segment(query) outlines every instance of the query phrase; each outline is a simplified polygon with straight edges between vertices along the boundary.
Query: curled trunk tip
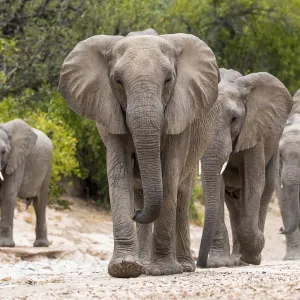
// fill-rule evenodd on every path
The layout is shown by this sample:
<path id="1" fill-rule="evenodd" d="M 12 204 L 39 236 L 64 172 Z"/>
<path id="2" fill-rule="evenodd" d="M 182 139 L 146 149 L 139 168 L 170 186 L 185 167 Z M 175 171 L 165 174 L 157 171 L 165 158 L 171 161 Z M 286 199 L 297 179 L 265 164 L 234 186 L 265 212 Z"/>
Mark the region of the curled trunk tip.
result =
<path id="1" fill-rule="evenodd" d="M 136 222 L 142 224 L 148 224 L 154 222 L 158 217 L 160 213 L 160 210 L 155 210 L 156 213 L 155 213 L 151 215 L 147 214 L 146 216 L 140 209 L 136 210 L 134 216 L 131 218 Z"/>

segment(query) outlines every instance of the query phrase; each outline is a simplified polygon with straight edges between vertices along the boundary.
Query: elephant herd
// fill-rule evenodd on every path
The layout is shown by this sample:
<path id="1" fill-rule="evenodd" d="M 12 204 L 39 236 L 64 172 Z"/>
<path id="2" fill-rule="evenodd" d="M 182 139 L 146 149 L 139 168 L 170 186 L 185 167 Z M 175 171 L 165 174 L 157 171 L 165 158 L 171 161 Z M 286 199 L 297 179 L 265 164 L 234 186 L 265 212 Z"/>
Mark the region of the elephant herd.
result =
<path id="1" fill-rule="evenodd" d="M 197 37 L 187 34 L 174 34 L 158 35 L 152 28 L 143 31 L 130 33 L 126 36 L 97 35 L 78 43 L 64 61 L 61 71 L 58 89 L 73 111 L 95 121 L 101 138 L 107 149 L 107 172 L 113 221 L 114 251 L 108 267 L 109 274 L 114 277 L 136 277 L 142 274 L 153 275 L 166 275 L 195 271 L 196 266 L 190 250 L 189 208 L 198 162 L 201 158 L 203 187 L 205 202 L 205 220 L 197 266 L 202 268 L 254 264 L 260 264 L 262 250 L 264 246 L 264 227 L 269 203 L 275 188 L 278 194 L 284 227 L 281 232 L 286 234 L 287 248 L 285 259 L 300 259 L 299 199 L 300 157 L 300 92 L 296 93 L 294 101 L 286 88 L 276 77 L 264 72 L 254 73 L 244 76 L 236 71 L 219 68 L 212 50 Z M 12 235 L 14 205 L 17 197 L 24 198 L 33 203 L 37 217 L 35 246 L 48 246 L 45 214 L 51 165 L 52 147 L 51 141 L 42 133 L 30 127 L 22 120 L 15 120 L 0 126 L 1 178 L 0 189 L 1 205 L 0 246 L 14 247 Z M 224 221 L 224 201 L 229 211 L 234 245 L 230 251 L 228 234 Z"/>

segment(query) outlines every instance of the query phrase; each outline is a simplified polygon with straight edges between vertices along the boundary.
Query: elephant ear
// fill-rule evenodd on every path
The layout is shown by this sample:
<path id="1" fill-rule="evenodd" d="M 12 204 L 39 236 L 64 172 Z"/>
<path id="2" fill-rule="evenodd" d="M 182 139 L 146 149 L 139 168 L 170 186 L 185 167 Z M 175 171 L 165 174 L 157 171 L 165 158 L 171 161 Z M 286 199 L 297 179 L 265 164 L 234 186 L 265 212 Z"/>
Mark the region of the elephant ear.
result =
<path id="1" fill-rule="evenodd" d="M 193 122 L 197 118 L 201 119 L 204 126 L 210 126 L 219 110 L 218 100 L 217 102 L 218 94 L 219 71 L 215 57 L 211 49 L 202 41 L 198 38 L 192 35 L 179 33 L 181 34 L 176 34 L 162 35 L 162 37 L 170 41 L 175 47 L 178 54 L 177 71 L 177 77 L 172 96 L 166 108 L 165 114 L 166 122 L 166 134 L 178 134 L 184 131 L 187 126 Z"/>
<path id="2" fill-rule="evenodd" d="M 30 126 L 22 120 L 18 119 L 13 120 L 4 124 L 3 125 L 7 132 L 10 138 L 11 148 L 5 170 L 6 170 L 6 174 L 10 174 L 16 170 L 21 164 L 25 162 L 25 158 L 31 151 L 36 142 L 37 138 L 36 134 Z"/>
<path id="3" fill-rule="evenodd" d="M 97 35 L 80 42 L 75 47 L 65 60 L 62 66 L 58 89 L 62 95 L 66 100 L 73 111 L 88 118 L 96 121 L 106 128 L 111 134 L 126 134 L 125 124 L 120 106 L 112 90 L 109 79 L 108 62 L 106 55 L 113 45 L 124 37 L 118 36 Z"/>
<path id="4" fill-rule="evenodd" d="M 237 141 L 235 152 L 242 151 L 254 147 L 259 142 L 266 139 L 271 136 L 280 136 L 292 107 L 292 98 L 289 92 L 283 84 L 276 77 L 264 72 L 260 72 L 247 75 L 239 78 L 235 81 L 242 92 L 247 91 L 248 95 L 246 99 L 246 115 L 239 135 Z"/>

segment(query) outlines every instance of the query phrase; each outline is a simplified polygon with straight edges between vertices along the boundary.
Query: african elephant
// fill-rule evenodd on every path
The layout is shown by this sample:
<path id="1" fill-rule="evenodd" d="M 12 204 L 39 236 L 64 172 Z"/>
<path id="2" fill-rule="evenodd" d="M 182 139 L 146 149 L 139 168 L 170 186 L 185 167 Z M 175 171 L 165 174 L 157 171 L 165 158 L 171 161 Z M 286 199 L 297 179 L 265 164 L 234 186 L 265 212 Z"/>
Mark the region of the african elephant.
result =
<path id="1" fill-rule="evenodd" d="M 208 46 L 195 36 L 186 34 L 176 34 L 158 35 L 152 28 L 144 31 L 130 33 L 126 37 L 100 35 L 92 37 L 79 43 L 64 61 L 60 77 L 59 90 L 74 111 L 96 121 L 98 130 L 107 150 L 107 170 L 113 222 L 114 244 L 114 251 L 108 267 L 109 275 L 116 277 L 136 277 L 142 274 L 159 275 L 180 273 L 184 270 L 194 271 L 195 267 L 190 251 L 189 242 L 188 209 L 198 160 L 204 152 L 212 135 L 219 106 L 217 100 L 219 73 L 214 54 Z M 154 222 L 153 236 L 150 223 Z M 138 223 L 136 232 L 133 220 Z M 175 239 L 176 231 L 179 238 Z M 134 205 L 137 209 L 134 215 Z"/>
<path id="2" fill-rule="evenodd" d="M 300 220 L 299 199 L 300 175 L 300 88 L 293 98 L 294 102 L 293 107 L 285 127 L 279 143 L 280 159 L 279 177 L 276 189 L 279 200 L 280 208 L 284 226 L 282 233 L 286 234 L 286 254 L 283 260 L 293 260 L 300 259 L 300 232 L 299 228 Z"/>
<path id="3" fill-rule="evenodd" d="M 22 120 L 16 119 L 0 125 L 0 160 L 1 164 L 0 173 L 0 193 L 1 211 L 0 234 L 0 247 L 14 247 L 13 234 L 13 223 L 14 211 L 17 197 L 22 199 L 26 199 L 28 206 L 32 201 L 36 214 L 36 239 L 34 243 L 34 247 L 48 247 L 46 220 L 46 209 L 48 198 L 48 189 L 51 172 L 52 162 L 52 143 L 48 137 L 40 131 L 31 127 Z"/>
<path id="4" fill-rule="evenodd" d="M 201 160 L 202 168 L 202 178 L 205 202 L 205 215 L 204 228 L 197 263 L 197 267 L 211 267 L 230 266 L 244 264 L 261 264 L 261 252 L 264 246 L 264 226 L 267 212 L 267 208 L 276 184 L 276 177 L 278 170 L 278 146 L 280 137 L 292 106 L 292 98 L 283 84 L 275 77 L 265 72 L 255 73 L 244 76 L 233 70 L 220 69 L 221 79 L 219 86 L 220 115 L 210 144 L 207 151 Z M 231 257 L 227 231 L 224 221 L 224 200 L 229 211 L 233 237 L 233 248 Z"/>

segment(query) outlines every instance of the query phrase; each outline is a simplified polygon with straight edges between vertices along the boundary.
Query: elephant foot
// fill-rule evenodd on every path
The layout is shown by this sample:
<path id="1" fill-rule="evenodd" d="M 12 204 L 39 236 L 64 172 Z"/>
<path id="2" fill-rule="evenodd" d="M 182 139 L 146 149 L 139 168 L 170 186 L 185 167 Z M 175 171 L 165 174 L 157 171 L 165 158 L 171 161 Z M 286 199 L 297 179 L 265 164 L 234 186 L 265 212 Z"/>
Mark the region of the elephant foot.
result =
<path id="1" fill-rule="evenodd" d="M 247 266 L 250 265 L 245 262 L 241 260 L 241 255 L 231 255 L 231 260 L 236 268 L 236 266 Z"/>
<path id="2" fill-rule="evenodd" d="M 213 255 L 213 254 L 208 257 L 207 266 L 207 268 L 212 268 L 229 267 L 234 267 L 234 263 L 231 258 L 227 255 Z"/>
<path id="3" fill-rule="evenodd" d="M 175 260 L 171 260 L 163 259 L 161 260 L 157 260 L 154 262 L 152 261 L 149 266 L 145 269 L 145 274 L 148 275 L 156 276 L 167 275 L 178 274 L 183 272 L 182 265 Z"/>
<path id="4" fill-rule="evenodd" d="M 288 248 L 285 256 L 283 259 L 284 260 L 300 260 L 300 245 L 287 245 Z"/>
<path id="5" fill-rule="evenodd" d="M 177 260 L 180 265 L 181 265 L 183 273 L 184 272 L 194 272 L 196 268 L 195 262 L 191 256 L 187 255 L 185 256 L 177 256 Z"/>
<path id="6" fill-rule="evenodd" d="M 136 277 L 140 276 L 143 272 L 144 267 L 143 266 L 140 261 L 131 255 L 127 255 L 126 257 L 122 258 L 123 257 L 118 257 L 114 255 L 112 259 L 110 261 L 108 268 L 108 272 L 110 276 L 120 278 L 129 278 Z"/>
<path id="7" fill-rule="evenodd" d="M 151 259 L 139 259 L 140 263 L 143 265 L 144 269 L 148 267 L 150 265 L 151 261 Z"/>
<path id="8" fill-rule="evenodd" d="M 49 247 L 49 243 L 47 239 L 43 238 L 44 239 L 36 239 L 36 240 L 33 245 L 35 247 Z"/>
<path id="9" fill-rule="evenodd" d="M 243 253 L 240 260 L 243 262 L 248 263 L 246 264 L 260 265 L 261 261 L 262 257 L 261 259 L 261 254 L 256 255 L 251 253 Z"/>
<path id="10" fill-rule="evenodd" d="M 0 237 L 0 247 L 15 247 L 15 244 L 12 238 L 8 237 Z"/>
<path id="11" fill-rule="evenodd" d="M 238 238 L 240 243 L 241 261 L 242 261 L 249 264 L 259 265 L 261 262 L 261 251 L 262 251 L 264 247 L 265 241 L 263 233 L 259 230 L 247 229 L 249 230 L 239 230 L 238 233 Z"/>

